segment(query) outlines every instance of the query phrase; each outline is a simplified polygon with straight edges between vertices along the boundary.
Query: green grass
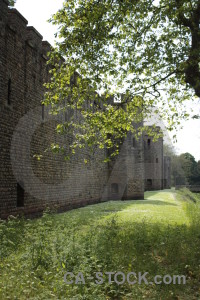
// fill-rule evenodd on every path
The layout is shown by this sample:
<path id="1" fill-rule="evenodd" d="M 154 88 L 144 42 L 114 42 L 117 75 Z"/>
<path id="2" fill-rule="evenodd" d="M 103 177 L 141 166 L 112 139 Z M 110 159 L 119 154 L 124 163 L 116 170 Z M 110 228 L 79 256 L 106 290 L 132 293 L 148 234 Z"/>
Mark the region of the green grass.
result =
<path id="1" fill-rule="evenodd" d="M 127 206 L 118 214 L 120 218 L 123 222 L 135 222 L 143 220 L 147 220 L 145 222 L 157 224 L 159 223 L 167 225 L 168 224 L 187 224 L 188 220 L 183 209 L 183 205 L 180 201 L 176 200 L 175 194 L 170 191 L 164 190 L 166 191 L 152 192 L 145 192 L 145 201 L 126 201 Z"/>
<path id="2" fill-rule="evenodd" d="M 8 222 L 0 221 L 0 299 L 17 299 L 21 300 L 30 299 L 85 299 L 89 300 L 98 299 L 200 299 L 199 287 L 200 275 L 199 269 L 200 261 L 200 198 L 199 194 L 193 194 L 186 190 L 178 191 L 167 190 L 155 192 L 147 192 L 143 201 L 112 201 L 86 207 L 61 214 L 45 213 L 42 218 L 35 220 L 18 219 L 11 217 Z M 120 271 L 126 274 L 132 271 L 136 273 L 141 272 L 149 272 L 148 279 L 152 280 L 155 275 L 185 275 L 187 279 L 186 285 L 161 284 L 157 285 L 136 284 L 132 286 L 126 282 L 119 286 L 115 282 L 109 283 L 106 276 L 102 285 L 95 284 L 94 280 L 86 280 L 86 284 L 77 284 L 67 285 L 63 279 L 67 271 L 72 272 L 76 275 L 81 271 L 85 279 L 90 276 L 95 276 L 95 272 L 116 272 Z"/>

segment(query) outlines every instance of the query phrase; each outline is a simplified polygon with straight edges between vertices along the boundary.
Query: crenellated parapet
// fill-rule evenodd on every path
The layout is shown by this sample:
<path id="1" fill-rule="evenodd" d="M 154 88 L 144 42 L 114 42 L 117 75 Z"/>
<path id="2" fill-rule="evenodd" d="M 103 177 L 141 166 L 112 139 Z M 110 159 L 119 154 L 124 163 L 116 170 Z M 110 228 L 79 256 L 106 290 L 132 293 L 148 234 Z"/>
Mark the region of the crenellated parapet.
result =
<path id="1" fill-rule="evenodd" d="M 40 104 L 43 98 L 44 90 L 43 83 L 47 81 L 49 77 L 46 63 L 48 59 L 47 54 L 50 50 L 51 46 L 48 42 L 44 41 L 42 35 L 32 26 L 28 26 L 28 22 L 20 12 L 14 8 L 9 8 L 7 0 L 0 0 L 0 66 L 3 71 L 0 75 L 0 84 L 2 81 L 2 86 L 3 92 L 0 97 L 0 106 L 7 106 L 6 100 L 7 88 L 7 84 L 12 85 L 12 92 L 10 98 L 11 105 L 7 105 L 9 109 L 15 109 L 15 112 L 24 113 Z"/>

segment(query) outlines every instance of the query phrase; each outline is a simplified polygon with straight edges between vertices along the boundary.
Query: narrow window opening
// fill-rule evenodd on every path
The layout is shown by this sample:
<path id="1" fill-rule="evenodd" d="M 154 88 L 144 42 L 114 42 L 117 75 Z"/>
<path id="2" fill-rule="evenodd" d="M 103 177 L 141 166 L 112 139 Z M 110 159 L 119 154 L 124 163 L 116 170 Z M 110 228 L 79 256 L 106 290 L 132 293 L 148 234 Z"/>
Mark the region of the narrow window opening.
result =
<path id="1" fill-rule="evenodd" d="M 11 79 L 9 79 L 8 82 L 8 96 L 7 101 L 8 105 L 11 105 Z"/>
<path id="2" fill-rule="evenodd" d="M 24 185 L 17 183 L 17 207 L 23 207 L 24 205 L 24 190 L 22 186 Z"/>
<path id="3" fill-rule="evenodd" d="M 118 184 L 116 183 L 112 183 L 111 188 L 112 195 L 113 194 L 117 194 L 118 192 Z"/>
<path id="4" fill-rule="evenodd" d="M 44 104 L 42 104 L 42 120 L 44 120 Z"/>
<path id="5" fill-rule="evenodd" d="M 158 163 L 158 158 L 156 158 L 156 163 Z"/>
<path id="6" fill-rule="evenodd" d="M 152 186 L 152 179 L 147 179 L 147 186 L 150 187 Z"/>
<path id="7" fill-rule="evenodd" d="M 151 139 L 148 139 L 147 142 L 148 148 L 150 148 L 151 143 Z"/>

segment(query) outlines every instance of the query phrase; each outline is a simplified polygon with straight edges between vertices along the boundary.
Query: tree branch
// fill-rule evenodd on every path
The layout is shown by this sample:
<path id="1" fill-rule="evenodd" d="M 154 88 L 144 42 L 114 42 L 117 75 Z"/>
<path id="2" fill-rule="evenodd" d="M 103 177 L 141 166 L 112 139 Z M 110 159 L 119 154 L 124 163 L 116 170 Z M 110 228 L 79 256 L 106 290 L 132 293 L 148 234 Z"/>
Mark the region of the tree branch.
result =
<path id="1" fill-rule="evenodd" d="M 193 23 L 192 25 L 191 19 L 186 18 L 181 10 L 182 8 L 182 1 L 180 0 L 175 0 L 176 5 L 178 12 L 178 18 L 181 24 L 191 29 L 193 28 Z"/>

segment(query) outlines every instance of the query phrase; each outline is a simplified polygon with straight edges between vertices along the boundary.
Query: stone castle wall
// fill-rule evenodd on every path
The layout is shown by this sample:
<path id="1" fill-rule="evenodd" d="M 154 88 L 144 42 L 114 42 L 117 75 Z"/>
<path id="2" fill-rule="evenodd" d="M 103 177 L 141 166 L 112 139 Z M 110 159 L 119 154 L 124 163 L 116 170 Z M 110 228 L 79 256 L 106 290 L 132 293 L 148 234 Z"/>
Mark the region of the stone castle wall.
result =
<path id="1" fill-rule="evenodd" d="M 57 123 L 67 117 L 67 113 L 58 117 L 49 116 L 47 109 L 41 103 L 45 91 L 43 83 L 49 81 L 49 73 L 46 54 L 51 49 L 48 42 L 42 41 L 42 37 L 35 28 L 28 26 L 27 20 L 15 9 L 9 9 L 7 0 L 0 0 L 0 129 L 1 133 L 0 138 L 0 218 L 6 217 L 10 214 L 39 214 L 47 207 L 61 211 L 103 201 L 125 199 L 144 199 L 144 186 L 147 179 L 152 179 L 154 189 L 159 189 L 163 187 L 161 183 L 163 177 L 162 144 L 161 139 L 150 151 L 146 147 L 148 137 L 142 137 L 137 141 L 130 132 L 119 155 L 112 163 L 101 163 L 106 156 L 106 151 L 96 151 L 91 158 L 90 163 L 84 165 L 83 158 L 89 154 L 86 150 L 80 151 L 69 161 L 64 160 L 62 153 L 56 155 L 49 151 L 44 151 L 53 143 L 59 143 L 70 147 L 70 136 L 60 136 L 55 133 L 55 127 Z M 144 167 L 147 161 L 154 161 L 158 156 L 159 162 L 156 167 L 152 165 L 150 173 L 148 168 Z M 42 160 L 36 160 L 33 154 L 43 154 Z M 158 180 L 154 180 L 155 175 Z"/>
<path id="2" fill-rule="evenodd" d="M 48 119 L 47 113 L 41 103 L 44 92 L 43 82 L 48 81 L 48 72 L 46 52 L 50 50 L 50 45 L 42 40 L 42 36 L 32 27 L 27 26 L 27 21 L 16 9 L 8 9 L 8 4 L 6 0 L 0 0 L 0 127 L 1 131 L 0 142 L 0 216 L 4 218 L 7 214 L 32 213 L 40 212 L 47 207 L 55 207 L 62 210 L 100 201 L 103 189 L 108 179 L 107 164 L 99 163 L 104 157 L 105 153 L 95 153 L 96 159 L 86 166 L 81 159 L 85 153 L 79 153 L 70 161 L 65 161 L 62 155 L 55 155 L 50 152 L 44 153 L 45 149 L 49 147 L 51 143 L 59 142 L 70 143 L 66 137 L 60 137 L 55 134 L 55 127 L 58 120 Z M 39 161 L 32 156 L 39 153 L 44 157 Z M 31 129 L 35 126 L 34 131 Z"/>
<path id="3" fill-rule="evenodd" d="M 159 138 L 156 142 L 154 142 L 152 137 L 151 137 L 146 134 L 145 136 L 144 134 L 144 152 L 145 176 L 144 178 L 145 190 L 159 190 L 163 189 L 163 178 L 164 166 L 163 161 L 164 163 L 163 150 L 163 138 Z M 158 126 L 157 130 L 161 129 Z"/>
<path id="4" fill-rule="evenodd" d="M 171 188 L 171 157 L 167 156 L 164 156 L 164 170 L 163 183 L 163 187 L 164 189 L 168 189 Z"/>

